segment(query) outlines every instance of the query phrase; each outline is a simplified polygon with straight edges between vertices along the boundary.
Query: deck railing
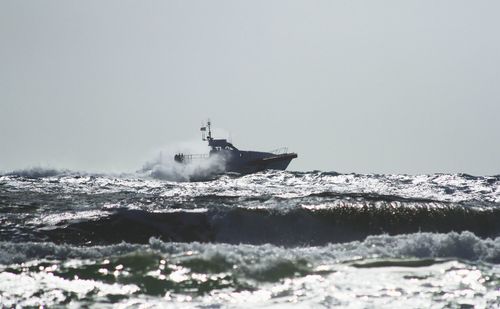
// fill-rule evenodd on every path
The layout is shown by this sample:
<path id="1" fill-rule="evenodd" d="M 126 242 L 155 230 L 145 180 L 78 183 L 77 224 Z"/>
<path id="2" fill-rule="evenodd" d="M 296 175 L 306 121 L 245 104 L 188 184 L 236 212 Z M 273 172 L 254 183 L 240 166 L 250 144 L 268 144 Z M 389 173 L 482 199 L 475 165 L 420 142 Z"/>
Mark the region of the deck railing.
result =
<path id="1" fill-rule="evenodd" d="M 209 154 L 186 154 L 188 155 L 184 155 L 184 161 L 189 161 L 205 159 L 209 158 Z"/>
<path id="2" fill-rule="evenodd" d="M 279 155 L 284 154 L 288 152 L 288 148 L 286 147 L 282 147 L 280 148 L 278 148 L 270 151 L 268 152 L 272 153 L 276 155 Z"/>

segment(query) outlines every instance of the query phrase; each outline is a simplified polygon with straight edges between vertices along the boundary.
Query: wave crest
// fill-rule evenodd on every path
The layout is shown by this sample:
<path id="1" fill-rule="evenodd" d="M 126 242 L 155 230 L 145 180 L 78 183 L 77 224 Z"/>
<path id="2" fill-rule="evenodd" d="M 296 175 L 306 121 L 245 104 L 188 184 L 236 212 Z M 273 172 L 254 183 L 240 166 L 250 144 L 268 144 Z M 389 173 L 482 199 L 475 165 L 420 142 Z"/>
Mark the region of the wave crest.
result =
<path id="1" fill-rule="evenodd" d="M 52 177 L 71 174 L 72 173 L 68 170 L 61 170 L 53 168 L 35 167 L 30 168 L 15 170 L 11 172 L 4 174 L 5 176 L 9 176 L 29 178 L 35 179 L 39 178 Z"/>

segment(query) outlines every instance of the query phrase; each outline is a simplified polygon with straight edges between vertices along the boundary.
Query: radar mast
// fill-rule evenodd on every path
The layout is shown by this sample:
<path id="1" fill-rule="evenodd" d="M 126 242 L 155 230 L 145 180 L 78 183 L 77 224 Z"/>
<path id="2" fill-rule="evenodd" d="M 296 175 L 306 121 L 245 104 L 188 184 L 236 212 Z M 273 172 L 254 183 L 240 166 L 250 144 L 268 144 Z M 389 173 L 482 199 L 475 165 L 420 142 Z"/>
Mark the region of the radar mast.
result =
<path id="1" fill-rule="evenodd" d="M 205 141 L 210 141 L 212 140 L 211 129 L 211 122 L 209 118 L 206 126 L 202 126 L 200 129 L 200 130 L 202 133 L 202 140 Z M 205 136 L 205 132 L 207 131 L 207 126 L 208 128 L 208 132 L 207 136 Z"/>
<path id="2" fill-rule="evenodd" d="M 207 138 L 209 141 L 212 140 L 211 129 L 211 123 L 210 119 L 208 119 L 207 124 L 208 130 L 208 134 Z"/>

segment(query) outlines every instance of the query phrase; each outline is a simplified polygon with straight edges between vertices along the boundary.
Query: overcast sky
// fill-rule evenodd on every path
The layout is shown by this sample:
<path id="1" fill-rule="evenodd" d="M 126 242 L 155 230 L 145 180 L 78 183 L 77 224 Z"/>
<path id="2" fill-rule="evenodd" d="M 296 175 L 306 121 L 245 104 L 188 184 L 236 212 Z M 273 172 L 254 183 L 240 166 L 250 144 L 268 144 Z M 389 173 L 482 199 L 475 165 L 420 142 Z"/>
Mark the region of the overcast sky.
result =
<path id="1" fill-rule="evenodd" d="M 409 173 L 462 172 L 474 174 L 500 174 L 500 1 L 421 0 L 367 1 L 330 0 L 326 1 L 123 1 L 2 1 L 0 5 L 0 171 L 39 166 L 95 171 L 135 171 L 160 148 L 188 140 L 198 140 L 200 122 L 210 116 L 215 127 L 231 133 L 232 140 L 239 149 L 266 150 L 286 146 L 300 155 L 288 169 L 370 173 Z"/>

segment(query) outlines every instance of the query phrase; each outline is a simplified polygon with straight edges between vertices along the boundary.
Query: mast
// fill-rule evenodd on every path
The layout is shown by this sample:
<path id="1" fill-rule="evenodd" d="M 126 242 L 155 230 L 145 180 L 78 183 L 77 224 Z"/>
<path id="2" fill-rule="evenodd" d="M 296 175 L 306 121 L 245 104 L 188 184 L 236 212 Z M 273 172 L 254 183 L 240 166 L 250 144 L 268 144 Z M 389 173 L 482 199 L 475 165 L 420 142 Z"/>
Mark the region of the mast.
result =
<path id="1" fill-rule="evenodd" d="M 211 123 L 210 119 L 208 119 L 207 124 L 208 130 L 208 134 L 207 138 L 209 141 L 212 140 L 211 129 Z"/>
<path id="2" fill-rule="evenodd" d="M 202 140 L 205 141 L 209 141 L 209 143 L 212 139 L 211 130 L 211 123 L 209 118 L 206 126 L 202 126 L 200 129 L 201 132 L 202 130 Z M 207 129 L 208 126 L 208 134 L 205 138 L 205 133 Z"/>

